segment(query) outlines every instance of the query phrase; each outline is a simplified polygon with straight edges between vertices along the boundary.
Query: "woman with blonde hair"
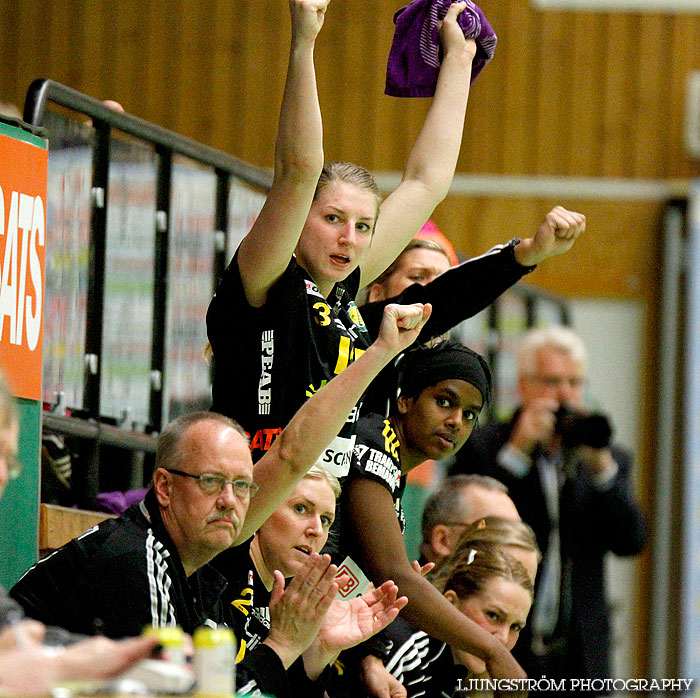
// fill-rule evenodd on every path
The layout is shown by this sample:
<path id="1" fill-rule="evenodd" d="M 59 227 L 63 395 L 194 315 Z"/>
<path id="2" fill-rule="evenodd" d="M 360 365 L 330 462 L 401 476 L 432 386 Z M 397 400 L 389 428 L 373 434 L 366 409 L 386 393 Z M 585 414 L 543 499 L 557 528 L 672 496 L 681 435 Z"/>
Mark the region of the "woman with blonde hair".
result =
<path id="1" fill-rule="evenodd" d="M 533 529 L 529 525 L 522 521 L 496 517 L 486 517 L 475 522 L 464 530 L 453 552 L 431 572 L 431 579 L 436 580 L 458 560 L 462 559 L 474 545 L 482 543 L 497 545 L 505 552 L 521 562 L 527 571 L 534 585 L 538 565 L 541 560 L 541 555 Z"/>
<path id="2" fill-rule="evenodd" d="M 312 466 L 285 500 L 261 526 L 248 542 L 221 553 L 212 563 L 227 580 L 228 585 L 223 595 L 226 622 L 234 631 L 238 644 L 238 663 L 271 635 L 271 608 L 274 604 L 275 576 L 280 574 L 287 580 L 302 572 L 310 555 L 320 552 L 326 542 L 335 516 L 336 502 L 340 494 L 340 483 L 335 476 L 319 466 Z M 366 640 L 394 619 L 407 602 L 405 597 L 397 598 L 397 587 L 392 581 L 380 585 L 351 600 L 334 600 L 312 645 L 289 669 L 290 696 L 309 696 L 323 693 L 324 684 L 321 678 L 325 668 L 334 662 L 340 652 Z"/>
<path id="3" fill-rule="evenodd" d="M 533 600 L 533 583 L 523 564 L 504 551 L 499 543 L 478 541 L 472 547 L 463 549 L 463 556 L 451 556 L 441 563 L 441 572 L 434 580 L 435 586 L 455 608 L 497 638 L 508 650 L 512 650 L 525 623 Z M 464 695 L 461 690 L 467 691 L 471 697 L 477 692 L 468 683 L 469 679 L 486 679 L 491 678 L 482 659 L 462 650 L 452 647 L 421 631 L 405 633 L 403 638 L 393 636 L 395 650 L 386 661 L 386 668 L 406 689 L 407 697 Z"/>
<path id="4" fill-rule="evenodd" d="M 501 551 L 519 563 L 525 571 L 533 586 L 541 556 L 534 533 L 529 525 L 519 520 L 496 517 L 487 517 L 476 521 L 465 529 L 452 553 L 443 558 L 434 569 L 427 574 L 428 579 L 435 588 L 442 592 L 447 588 L 450 576 L 470 557 L 472 550 L 487 546 Z M 422 652 L 430 643 L 425 638 L 430 637 L 430 642 L 437 643 L 436 639 L 426 634 L 418 634 L 418 629 L 401 616 L 380 634 L 382 646 L 403 647 L 411 638 L 418 639 L 415 646 Z M 362 670 L 375 681 L 381 681 L 388 686 L 387 679 L 383 678 L 376 663 L 372 662 L 371 666 L 362 664 Z M 395 679 L 403 676 L 403 671 L 396 671 Z M 436 651 L 443 651 L 438 644 L 434 644 Z M 408 645 L 405 652 L 409 655 L 412 651 Z M 368 686 L 371 679 L 362 678 Z M 416 656 L 410 661 L 417 661 Z M 385 660 L 388 668 L 389 662 Z"/>
<path id="5" fill-rule="evenodd" d="M 324 163 L 323 130 L 314 69 L 314 44 L 323 24 L 329 0 L 290 0 L 292 34 L 288 69 L 275 148 L 274 178 L 267 199 L 251 230 L 242 241 L 213 298 L 207 314 L 207 328 L 214 359 L 213 409 L 237 420 L 249 432 L 254 462 L 262 456 L 306 399 L 368 348 L 371 339 L 354 301 L 360 287 L 374 280 L 388 267 L 448 193 L 460 148 L 476 43 L 466 39 L 456 19 L 467 7 L 466 1 L 451 4 L 440 28 L 442 59 L 437 88 L 423 126 L 409 156 L 401 183 L 384 201 L 369 171 L 348 162 Z M 347 473 L 357 413 L 356 409 L 339 435 L 327 446 L 322 463 L 340 477 Z"/>

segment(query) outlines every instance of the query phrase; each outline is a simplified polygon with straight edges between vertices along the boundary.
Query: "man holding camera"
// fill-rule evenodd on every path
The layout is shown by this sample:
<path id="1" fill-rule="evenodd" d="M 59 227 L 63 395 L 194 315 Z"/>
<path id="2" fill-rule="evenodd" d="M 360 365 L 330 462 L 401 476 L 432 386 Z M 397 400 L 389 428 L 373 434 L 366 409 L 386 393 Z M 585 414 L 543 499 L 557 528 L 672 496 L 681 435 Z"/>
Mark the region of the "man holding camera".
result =
<path id="1" fill-rule="evenodd" d="M 610 618 L 605 596 L 604 557 L 608 551 L 624 556 L 640 553 L 645 540 L 644 518 L 630 488 L 631 455 L 610 443 L 611 428 L 603 415 L 587 415 L 582 406 L 587 351 L 579 337 L 566 327 L 554 326 L 529 332 L 524 338 L 518 354 L 518 383 L 521 405 L 508 423 L 493 423 L 477 430 L 459 454 L 450 474 L 474 472 L 493 476 L 506 484 L 523 520 L 533 527 L 544 557 L 537 580 L 535 602 L 526 629 L 514 652 L 531 678 L 545 676 L 551 680 L 610 677 Z"/>

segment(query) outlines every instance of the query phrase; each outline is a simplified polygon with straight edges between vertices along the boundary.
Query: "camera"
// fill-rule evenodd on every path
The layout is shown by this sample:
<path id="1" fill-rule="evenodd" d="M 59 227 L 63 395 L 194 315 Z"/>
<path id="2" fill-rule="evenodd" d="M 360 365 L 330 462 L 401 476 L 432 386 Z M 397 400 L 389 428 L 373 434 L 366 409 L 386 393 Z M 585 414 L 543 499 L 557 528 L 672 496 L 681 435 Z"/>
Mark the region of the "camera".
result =
<path id="1" fill-rule="evenodd" d="M 605 415 L 598 413 L 591 413 L 583 414 L 563 405 L 556 413 L 555 431 L 561 438 L 563 447 L 575 448 L 584 445 L 596 448 L 606 448 L 610 443 L 613 431 L 611 424 Z"/>

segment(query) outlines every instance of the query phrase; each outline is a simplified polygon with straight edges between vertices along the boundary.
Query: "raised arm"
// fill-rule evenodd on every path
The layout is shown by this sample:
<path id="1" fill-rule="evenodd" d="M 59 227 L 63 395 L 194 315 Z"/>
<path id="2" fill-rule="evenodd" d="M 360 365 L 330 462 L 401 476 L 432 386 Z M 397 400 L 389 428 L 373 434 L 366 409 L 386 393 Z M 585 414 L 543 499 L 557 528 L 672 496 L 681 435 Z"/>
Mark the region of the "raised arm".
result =
<path id="1" fill-rule="evenodd" d="M 466 40 L 456 18 L 466 7 L 466 2 L 452 4 L 445 17 L 439 33 L 444 54 L 434 97 L 422 129 L 410 153 L 400 185 L 381 205 L 372 244 L 372 253 L 362 265 L 362 285 L 369 283 L 386 269 L 430 216 L 434 209 L 447 195 L 454 173 L 462 139 L 464 121 L 469 91 L 472 62 L 477 48 L 474 40 Z"/>
<path id="2" fill-rule="evenodd" d="M 256 308 L 264 304 L 269 290 L 285 270 L 296 246 L 308 214 L 317 182 L 323 166 L 322 122 L 317 92 L 313 56 L 315 40 L 323 24 L 325 13 L 329 0 L 290 0 L 292 35 L 287 76 L 280 114 L 275 150 L 274 179 L 267 199 L 251 230 L 241 243 L 238 258 L 239 269 L 248 302 Z"/>
<path id="3" fill-rule="evenodd" d="M 503 643 L 459 611 L 413 568 L 407 556 L 391 495 L 381 484 L 365 478 L 355 478 L 345 485 L 344 499 L 352 525 L 352 531 L 362 552 L 361 567 L 375 583 L 388 577 L 392 578 L 398 587 L 400 593 L 408 598 L 408 604 L 402 613 L 410 623 L 454 647 L 465 650 L 485 660 L 491 676 L 495 678 L 522 678 L 524 674 Z"/>
<path id="4" fill-rule="evenodd" d="M 524 266 L 532 266 L 538 264 L 548 258 L 569 251 L 578 237 L 585 231 L 586 223 L 585 215 L 568 210 L 561 206 L 555 206 L 546 216 L 532 238 L 527 238 L 520 241 L 514 250 L 514 255 L 517 262 Z"/>
<path id="5" fill-rule="evenodd" d="M 495 246 L 485 253 L 449 269 L 425 285 L 415 283 L 393 298 L 369 303 L 361 308 L 363 318 L 371 336 L 375 334 L 380 321 L 384 305 L 390 303 L 410 304 L 415 303 L 430 303 L 433 308 L 430 319 L 422 333 L 421 340 L 426 341 L 447 331 L 465 319 L 471 317 L 485 308 L 535 266 L 549 258 L 569 251 L 579 236 L 585 231 L 586 221 L 585 215 L 556 206 L 549 212 L 531 237 Z"/>
<path id="6" fill-rule="evenodd" d="M 341 429 L 369 384 L 390 360 L 413 343 L 430 315 L 431 305 L 402 306 L 393 304 L 386 307 L 378 338 L 369 348 L 346 369 L 336 376 L 304 404 L 263 457 L 255 466 L 254 477 L 261 489 L 251 501 L 238 542 L 246 541 L 278 507 Z"/>

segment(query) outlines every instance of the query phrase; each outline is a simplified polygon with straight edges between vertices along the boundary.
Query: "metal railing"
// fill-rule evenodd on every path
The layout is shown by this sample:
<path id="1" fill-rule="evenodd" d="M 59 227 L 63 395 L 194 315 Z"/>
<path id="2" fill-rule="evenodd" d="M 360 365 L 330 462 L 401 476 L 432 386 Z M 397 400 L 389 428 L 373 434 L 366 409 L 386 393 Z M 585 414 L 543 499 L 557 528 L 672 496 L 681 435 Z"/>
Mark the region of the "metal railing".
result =
<path id="1" fill-rule="evenodd" d="M 269 174 L 230 155 L 128 114 L 115 111 L 101 102 L 68 87 L 47 79 L 37 79 L 30 85 L 25 102 L 24 121 L 36 126 L 43 126 L 48 105 L 52 103 L 71 110 L 91 119 L 94 133 L 89 259 L 89 275 L 85 346 L 85 366 L 84 409 L 91 418 L 100 419 L 101 361 L 103 350 L 103 328 L 107 207 L 112 129 L 117 130 L 154 147 L 157 158 L 155 237 L 155 257 L 153 305 L 153 324 L 149 418 L 151 428 L 156 431 L 161 430 L 163 418 L 163 387 L 165 379 L 166 329 L 171 198 L 171 188 L 174 154 L 182 155 L 214 172 L 216 180 L 215 224 L 218 236 L 214 257 L 214 287 L 226 264 L 226 237 L 228 228 L 229 186 L 232 177 L 266 190 L 272 182 Z"/>
<path id="2" fill-rule="evenodd" d="M 153 307 L 148 412 L 148 431 L 160 432 L 164 419 L 163 395 L 166 377 L 166 330 L 169 278 L 169 246 L 171 234 L 172 187 L 174 156 L 183 156 L 214 175 L 216 180 L 214 222 L 216 233 L 214 239 L 212 293 L 226 265 L 230 186 L 233 178 L 263 190 L 269 189 L 271 177 L 267 172 L 244 162 L 230 155 L 131 115 L 113 110 L 98 100 L 51 80 L 38 78 L 29 86 L 24 109 L 24 121 L 35 127 L 44 126 L 53 105 L 75 113 L 75 118 L 90 124 L 92 131 L 92 180 L 91 187 L 84 347 L 83 404 L 72 406 L 80 410 L 81 418 L 45 413 L 44 424 L 48 429 L 86 441 L 85 460 L 74 485 L 79 506 L 93 506 L 99 483 L 99 446 L 108 444 L 129 450 L 151 453 L 155 450 L 155 437 L 131 430 L 127 423 L 124 429 L 101 424 L 102 361 L 104 346 L 105 282 L 106 272 L 108 190 L 115 131 L 123 138 L 123 134 L 152 148 L 156 159 L 153 280 Z"/>

